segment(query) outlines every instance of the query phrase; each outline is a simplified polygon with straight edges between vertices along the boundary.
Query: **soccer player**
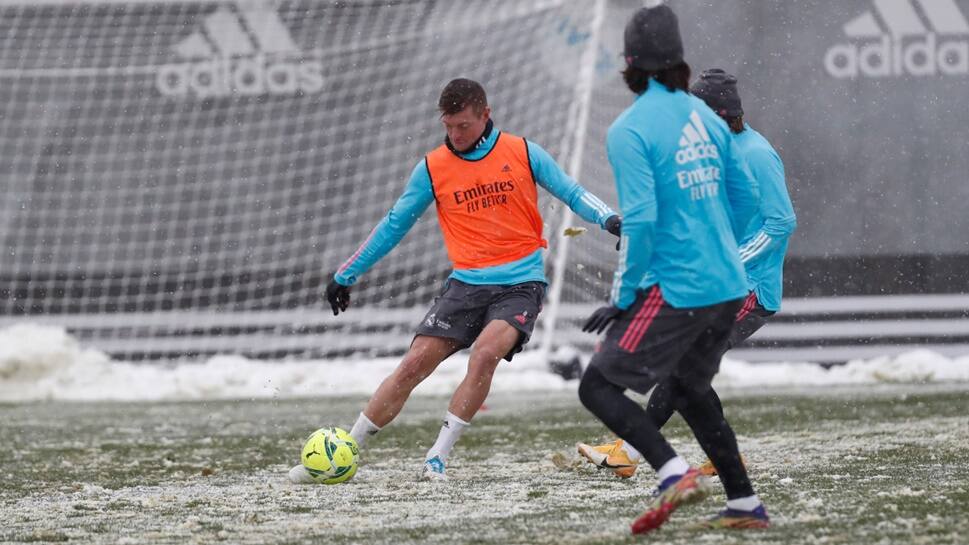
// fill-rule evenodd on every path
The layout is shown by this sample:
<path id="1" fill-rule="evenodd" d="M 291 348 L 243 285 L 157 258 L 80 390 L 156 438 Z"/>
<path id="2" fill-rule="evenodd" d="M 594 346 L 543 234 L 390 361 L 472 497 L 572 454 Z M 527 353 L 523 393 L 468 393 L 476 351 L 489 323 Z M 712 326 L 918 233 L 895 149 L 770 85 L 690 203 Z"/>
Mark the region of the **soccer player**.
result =
<path id="1" fill-rule="evenodd" d="M 538 208 L 538 185 L 546 189 L 584 219 L 619 237 L 622 221 L 615 212 L 562 171 L 546 151 L 531 141 L 499 131 L 494 125 L 484 89 L 478 82 L 456 78 L 443 89 L 438 104 L 446 134 L 445 143 L 428 154 L 414 169 L 401 197 L 362 245 L 337 271 L 325 292 L 335 316 L 350 305 L 350 287 L 397 244 L 428 207 L 434 202 L 453 272 L 420 325 L 410 347 L 395 371 L 382 382 L 349 432 L 361 447 L 398 415 L 413 389 L 433 372 L 442 361 L 459 350 L 472 346 L 466 376 L 453 394 L 439 436 L 426 455 L 421 471 L 422 479 L 444 479 L 447 456 L 488 395 L 493 375 L 502 358 L 509 361 L 528 341 L 541 308 L 547 282 L 544 271 L 543 250 L 548 244 L 542 237 L 543 221 Z M 293 482 L 313 482 L 301 464 L 288 474 Z"/>
<path id="2" fill-rule="evenodd" d="M 644 395 L 655 385 L 668 379 L 674 407 L 682 415 L 719 473 L 727 495 L 727 509 L 708 524 L 764 528 L 770 519 L 752 486 L 740 458 L 735 435 L 714 400 L 711 382 L 718 370 L 720 358 L 748 290 L 737 239 L 759 209 L 759 191 L 725 122 L 699 99 L 688 94 L 690 70 L 684 59 L 677 18 L 667 5 L 637 10 L 625 29 L 626 84 L 638 97 L 612 124 L 607 135 L 607 153 L 613 169 L 623 219 L 622 244 L 610 305 L 596 310 L 584 326 L 585 331 L 607 332 L 579 384 L 581 402 L 620 438 L 634 446 L 658 474 L 659 486 L 646 511 L 632 523 L 632 533 L 645 533 L 659 528 L 679 506 L 703 500 L 710 492 L 710 481 L 674 451 L 643 408 L 624 394 L 627 388 Z"/>
<path id="3" fill-rule="evenodd" d="M 763 136 L 744 122 L 744 112 L 737 86 L 737 78 L 719 69 L 711 69 L 704 72 L 691 88 L 691 93 L 701 99 L 723 119 L 730 128 L 739 149 L 758 183 L 761 194 L 760 209 L 748 227 L 740 247 L 741 259 L 745 266 L 750 292 L 736 318 L 736 323 L 725 348 L 728 350 L 742 343 L 764 325 L 767 319 L 780 310 L 783 282 L 783 265 L 789 239 L 796 228 L 796 216 L 786 187 L 783 163 L 775 150 Z M 642 455 L 622 439 L 604 445 L 592 446 L 581 443 L 577 445 L 579 452 L 591 462 L 614 471 L 616 475 L 625 478 L 631 477 L 642 460 Z M 673 414 L 672 384 L 667 380 L 656 386 L 649 398 L 647 413 L 658 428 L 662 428 Z M 709 460 L 698 469 L 709 476 L 717 473 Z M 715 401 L 720 405 L 719 397 L 714 394 Z"/>

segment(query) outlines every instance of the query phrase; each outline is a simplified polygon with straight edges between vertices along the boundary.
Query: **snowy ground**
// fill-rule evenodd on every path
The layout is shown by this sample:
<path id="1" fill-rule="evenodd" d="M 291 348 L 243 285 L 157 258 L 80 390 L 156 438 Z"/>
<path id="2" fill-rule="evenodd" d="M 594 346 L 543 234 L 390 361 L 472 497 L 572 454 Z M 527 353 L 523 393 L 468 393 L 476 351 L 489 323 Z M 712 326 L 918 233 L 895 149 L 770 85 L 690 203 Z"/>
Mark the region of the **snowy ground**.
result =
<path id="1" fill-rule="evenodd" d="M 607 438 L 605 430 L 577 402 L 574 385 L 548 373 L 537 358 L 527 354 L 500 368 L 492 397 L 454 452 L 449 469 L 451 481 L 443 485 L 416 482 L 416 470 L 439 425 L 449 392 L 460 379 L 464 361 L 454 357 L 417 392 L 399 419 L 364 449 L 365 465 L 351 482 L 335 486 L 294 486 L 283 480 L 306 434 L 323 425 L 349 426 L 370 392 L 397 361 L 255 362 L 231 356 L 171 366 L 117 362 L 96 351 L 82 349 L 60 329 L 25 326 L 0 332 L 0 542 L 143 543 L 360 543 L 595 544 L 640 542 L 628 536 L 628 523 L 641 512 L 654 481 L 647 470 L 624 482 L 582 464 L 573 453 L 573 443 Z M 748 364 L 727 360 L 717 382 L 759 492 L 766 500 L 775 525 L 769 532 L 739 534 L 689 531 L 686 525 L 721 508 L 722 495 L 680 513 L 648 542 L 663 543 L 967 544 L 969 523 L 969 358 L 948 359 L 923 350 L 897 357 L 855 362 L 828 370 L 812 364 Z M 703 458 L 683 423 L 675 417 L 667 431 L 679 450 L 696 463 Z"/>
<path id="2" fill-rule="evenodd" d="M 647 470 L 624 482 L 582 464 L 571 451 L 574 441 L 600 439 L 606 434 L 567 391 L 494 395 L 453 454 L 448 484 L 416 482 L 420 458 L 436 433 L 447 398 L 425 396 L 412 400 L 399 420 L 373 440 L 364 452 L 365 464 L 354 479 L 340 486 L 298 486 L 285 483 L 283 473 L 295 461 L 302 438 L 317 425 L 349 423 L 363 398 L 159 403 L 28 403 L 0 405 L 0 542 L 143 543 L 246 543 L 527 544 L 594 544 L 642 542 L 628 536 L 628 523 L 641 512 L 654 481 Z M 962 385 L 884 385 L 786 390 L 767 395 L 727 390 L 724 397 L 759 492 L 767 502 L 775 526 L 766 532 L 740 534 L 689 530 L 686 525 L 721 508 L 722 495 L 680 512 L 648 542 L 679 544 L 714 543 L 741 544 L 784 543 L 867 544 L 898 543 L 964 544 L 969 533 L 969 414 L 969 388 Z M 677 417 L 667 430 L 682 453 L 695 462 L 703 458 Z"/>

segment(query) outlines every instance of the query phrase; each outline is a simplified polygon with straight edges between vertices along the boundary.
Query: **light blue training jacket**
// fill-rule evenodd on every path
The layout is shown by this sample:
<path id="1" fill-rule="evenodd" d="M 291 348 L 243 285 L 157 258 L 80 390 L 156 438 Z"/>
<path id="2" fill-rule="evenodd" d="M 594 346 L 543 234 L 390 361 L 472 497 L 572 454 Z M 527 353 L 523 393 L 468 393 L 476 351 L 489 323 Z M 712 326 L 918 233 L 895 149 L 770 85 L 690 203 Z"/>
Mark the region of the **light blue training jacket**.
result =
<path id="1" fill-rule="evenodd" d="M 734 137 L 740 150 L 760 188 L 761 196 L 760 206 L 747 229 L 740 245 L 740 255 L 748 276 L 749 289 L 755 293 L 760 303 L 765 309 L 775 312 L 780 311 L 783 287 L 783 265 L 789 240 L 797 225 L 795 212 L 786 186 L 783 162 L 775 150 L 761 134 L 745 123 L 745 130 Z"/>
<path id="2" fill-rule="evenodd" d="M 637 290 L 644 290 L 658 283 L 665 301 L 677 308 L 703 307 L 745 297 L 748 292 L 746 275 L 739 256 L 738 242 L 761 204 L 758 188 L 726 123 L 701 100 L 683 91 L 672 92 L 655 80 L 651 80 L 648 89 L 614 121 L 607 134 L 607 153 L 613 169 L 623 221 L 622 246 L 611 297 L 612 303 L 624 310 L 635 300 Z"/>

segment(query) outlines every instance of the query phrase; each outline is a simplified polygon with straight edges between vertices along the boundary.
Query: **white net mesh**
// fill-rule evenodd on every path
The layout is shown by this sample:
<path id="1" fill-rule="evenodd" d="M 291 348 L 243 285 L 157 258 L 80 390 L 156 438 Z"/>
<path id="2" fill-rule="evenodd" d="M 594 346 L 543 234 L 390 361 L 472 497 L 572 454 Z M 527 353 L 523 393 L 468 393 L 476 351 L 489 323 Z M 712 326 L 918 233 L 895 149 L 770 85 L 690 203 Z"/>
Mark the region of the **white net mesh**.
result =
<path id="1" fill-rule="evenodd" d="M 66 325 L 89 344 L 123 357 L 172 356 L 229 352 L 259 355 L 287 354 L 384 353 L 401 351 L 448 270 L 434 213 L 430 209 L 402 243 L 355 287 L 353 311 L 334 319 L 320 302 L 327 275 L 352 253 L 398 196 L 412 168 L 443 137 L 435 107 L 440 88 L 453 77 L 471 77 L 485 84 L 498 126 L 540 143 L 567 166 L 573 147 L 586 153 L 580 182 L 615 206 L 614 190 L 602 149 L 605 129 L 630 98 L 617 79 L 622 24 L 636 2 L 610 2 L 597 52 L 589 122 L 583 145 L 574 133 L 580 61 L 589 42 L 596 1 L 447 0 L 234 2 L 0 0 L 0 171 L 6 191 L 0 223 L 4 256 L 0 263 L 4 295 L 0 312 L 5 322 L 28 320 Z M 578 317 L 606 295 L 616 257 L 609 236 L 593 231 L 576 241 L 569 258 L 562 291 L 564 337 L 571 337 Z M 561 204 L 545 198 L 542 206 L 554 252 L 558 241 Z"/>

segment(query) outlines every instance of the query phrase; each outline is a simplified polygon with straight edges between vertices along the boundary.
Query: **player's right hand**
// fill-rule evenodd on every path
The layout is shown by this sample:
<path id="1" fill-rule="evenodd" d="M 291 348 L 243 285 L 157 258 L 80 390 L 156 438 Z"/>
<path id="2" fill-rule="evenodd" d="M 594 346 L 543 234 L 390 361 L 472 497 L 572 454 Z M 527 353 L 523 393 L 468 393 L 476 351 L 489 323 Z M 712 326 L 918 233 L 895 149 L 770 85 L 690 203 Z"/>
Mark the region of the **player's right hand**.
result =
<path id="1" fill-rule="evenodd" d="M 350 303 L 350 287 L 340 284 L 334 279 L 326 286 L 325 296 L 331 307 L 335 316 L 342 311 L 346 311 Z"/>
<path id="2" fill-rule="evenodd" d="M 621 217 L 617 215 L 613 215 L 606 220 L 604 227 L 606 231 L 618 237 L 619 239 L 616 244 L 616 251 L 620 250 L 622 235 L 621 237 L 622 221 Z"/>

